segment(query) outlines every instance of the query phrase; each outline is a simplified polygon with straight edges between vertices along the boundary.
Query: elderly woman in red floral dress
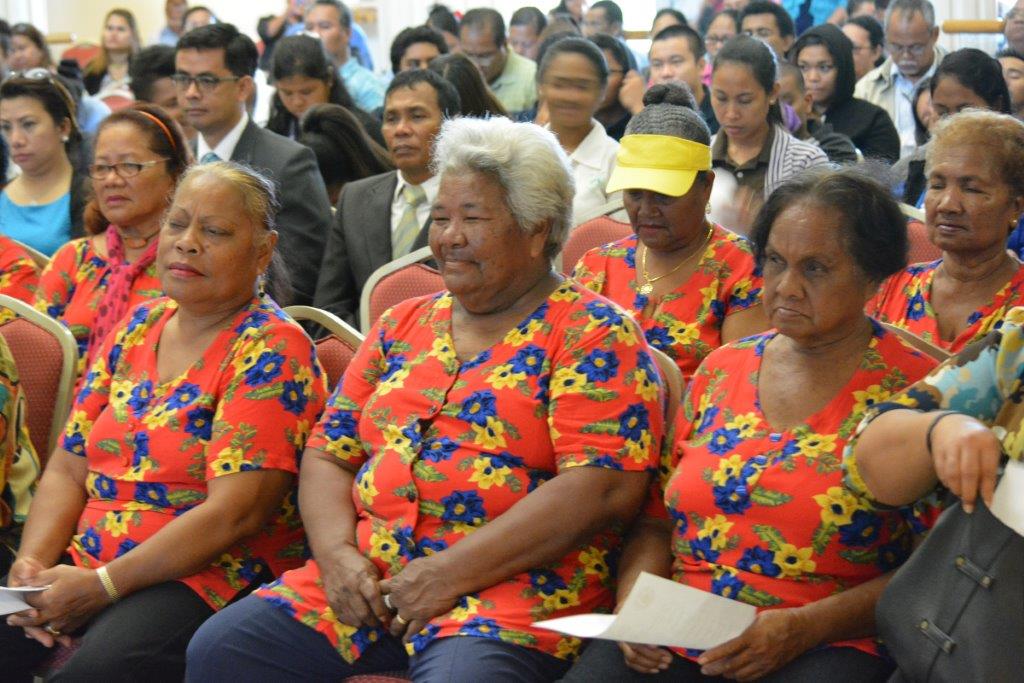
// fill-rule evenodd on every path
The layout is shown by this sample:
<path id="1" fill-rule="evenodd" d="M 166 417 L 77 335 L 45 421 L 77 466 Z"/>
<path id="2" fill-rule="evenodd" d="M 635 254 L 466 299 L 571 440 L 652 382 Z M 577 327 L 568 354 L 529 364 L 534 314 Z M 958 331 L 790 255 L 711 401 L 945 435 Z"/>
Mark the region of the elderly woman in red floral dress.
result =
<path id="1" fill-rule="evenodd" d="M 61 445 L 51 456 L 30 510 L 19 550 L 7 581 L 14 586 L 50 586 L 28 598 L 33 610 L 10 616 L 0 630 L 0 667 L 6 680 L 31 680 L 30 672 L 56 641 L 82 634 L 82 644 L 57 674 L 71 680 L 117 680 L 182 681 L 188 638 L 206 618 L 270 578 L 301 563 L 305 541 L 294 501 L 298 454 L 325 402 L 325 380 L 315 360 L 311 339 L 270 299 L 257 293 L 257 281 L 269 267 L 276 242 L 274 189 L 270 181 L 241 166 L 221 162 L 194 168 L 185 174 L 162 226 L 156 262 L 166 296 L 140 305 L 103 342 L 80 390 Z"/>
<path id="2" fill-rule="evenodd" d="M 648 348 L 623 310 L 553 271 L 552 264 L 569 228 L 573 181 L 567 160 L 553 135 L 536 125 L 499 120 L 458 119 L 444 124 L 435 153 L 441 185 L 433 209 L 430 242 L 448 291 L 406 301 L 384 314 L 367 336 L 308 443 L 301 471 L 300 503 L 314 559 L 216 617 L 197 633 L 189 647 L 189 680 L 307 680 L 408 667 L 416 681 L 509 680 L 548 681 L 560 678 L 580 649 L 580 640 L 533 627 L 536 620 L 612 608 L 610 565 L 623 531 L 642 505 L 661 440 L 660 382 Z"/>

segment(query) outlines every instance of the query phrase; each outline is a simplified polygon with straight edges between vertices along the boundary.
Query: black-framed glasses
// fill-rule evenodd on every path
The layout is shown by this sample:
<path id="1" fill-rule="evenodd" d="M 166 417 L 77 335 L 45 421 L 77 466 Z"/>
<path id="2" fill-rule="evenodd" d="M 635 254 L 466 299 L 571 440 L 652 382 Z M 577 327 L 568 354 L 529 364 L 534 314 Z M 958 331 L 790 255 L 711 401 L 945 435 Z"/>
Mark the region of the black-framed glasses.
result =
<path id="1" fill-rule="evenodd" d="M 123 179 L 137 176 L 145 169 L 168 160 L 165 157 L 160 159 L 144 162 L 120 162 L 113 164 L 93 164 L 88 167 L 88 173 L 91 178 L 98 180 L 105 180 L 112 171 Z"/>
<path id="2" fill-rule="evenodd" d="M 175 73 L 170 78 L 178 90 L 186 91 L 194 82 L 200 92 L 204 93 L 208 93 L 212 91 L 223 82 L 239 81 L 242 77 L 220 77 L 209 74 L 202 74 L 195 76 L 183 73 Z"/>

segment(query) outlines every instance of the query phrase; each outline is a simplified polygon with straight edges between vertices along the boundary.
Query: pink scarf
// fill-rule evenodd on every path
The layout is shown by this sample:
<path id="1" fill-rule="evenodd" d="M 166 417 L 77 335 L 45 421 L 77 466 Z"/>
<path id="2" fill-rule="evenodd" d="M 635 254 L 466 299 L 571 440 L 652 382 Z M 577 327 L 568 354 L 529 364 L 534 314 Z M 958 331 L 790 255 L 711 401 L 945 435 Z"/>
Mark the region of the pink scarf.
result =
<path id="1" fill-rule="evenodd" d="M 106 231 L 107 259 L 109 269 L 105 290 L 98 305 L 94 323 L 90 333 L 87 362 L 90 367 L 101 345 L 107 336 L 125 316 L 128 312 L 129 302 L 135 280 L 154 262 L 159 240 L 153 240 L 142 254 L 132 263 L 126 263 L 123 241 L 115 225 L 109 225 Z"/>

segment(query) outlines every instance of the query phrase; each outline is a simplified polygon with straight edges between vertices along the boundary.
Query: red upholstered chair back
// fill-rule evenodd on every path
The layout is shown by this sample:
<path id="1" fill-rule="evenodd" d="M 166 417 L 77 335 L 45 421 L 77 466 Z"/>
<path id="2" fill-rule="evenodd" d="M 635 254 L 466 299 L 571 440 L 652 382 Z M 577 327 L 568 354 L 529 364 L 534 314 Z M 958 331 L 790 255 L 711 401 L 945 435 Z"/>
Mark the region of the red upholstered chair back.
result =
<path id="1" fill-rule="evenodd" d="M 76 377 L 78 351 L 74 338 L 63 325 L 19 301 L 5 295 L 0 295 L 0 305 L 7 320 L 0 325 L 0 332 L 12 352 L 26 399 L 26 422 L 33 445 L 43 465 L 58 441 L 70 411 Z M 16 313 L 18 317 L 10 317 L 10 312 Z"/>
<path id="2" fill-rule="evenodd" d="M 113 94 L 106 97 L 104 97 L 102 101 L 109 107 L 112 112 L 115 112 L 127 108 L 133 104 L 134 100 L 124 96 L 115 94 Z"/>
<path id="3" fill-rule="evenodd" d="M 422 263 L 411 263 L 382 274 L 379 280 L 367 281 L 367 287 L 371 287 L 368 306 L 364 309 L 360 308 L 360 314 L 362 318 L 362 331 L 367 332 L 381 314 L 390 307 L 407 299 L 444 290 L 444 283 L 438 271 Z M 383 267 L 373 274 L 380 273 Z"/>
<path id="4" fill-rule="evenodd" d="M 315 342 L 317 357 L 327 376 L 328 389 L 333 392 L 363 340 L 363 335 L 332 313 L 311 306 L 292 306 L 284 309 L 295 321 L 311 321 L 326 330 L 328 334 Z"/>
<path id="5" fill-rule="evenodd" d="M 79 65 L 84 70 L 90 61 L 100 54 L 101 47 L 95 43 L 84 42 L 72 46 L 64 50 L 60 59 L 74 59 Z"/>
<path id="6" fill-rule="evenodd" d="M 563 248 L 562 257 L 562 272 L 570 275 L 578 260 L 590 249 L 624 238 L 633 232 L 630 224 L 621 222 L 605 216 L 601 216 L 585 222 L 572 230 Z"/>
<path id="7" fill-rule="evenodd" d="M 937 247 L 929 240 L 926 227 L 924 223 L 915 219 L 909 219 L 907 225 L 909 246 L 908 263 L 932 262 L 942 256 L 941 250 Z"/>
<path id="8" fill-rule="evenodd" d="M 316 341 L 316 350 L 317 356 L 327 376 L 329 390 L 333 392 L 348 366 L 354 357 L 357 347 L 353 347 L 333 334 L 331 334 Z"/>

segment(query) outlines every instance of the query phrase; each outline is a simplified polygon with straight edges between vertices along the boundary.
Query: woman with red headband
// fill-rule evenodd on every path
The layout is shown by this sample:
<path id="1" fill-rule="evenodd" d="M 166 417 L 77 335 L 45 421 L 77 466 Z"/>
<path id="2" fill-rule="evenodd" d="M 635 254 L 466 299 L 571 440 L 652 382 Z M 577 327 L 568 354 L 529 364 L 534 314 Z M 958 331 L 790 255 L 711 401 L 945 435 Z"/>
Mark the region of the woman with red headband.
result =
<path id="1" fill-rule="evenodd" d="M 64 323 L 77 339 L 80 355 L 79 375 L 84 370 L 107 333 L 137 304 L 161 295 L 162 290 L 154 265 L 160 221 L 180 176 L 192 160 L 192 154 L 177 123 L 162 108 L 140 103 L 109 116 L 101 125 L 96 136 L 94 162 L 89 168 L 94 196 L 84 210 L 86 237 L 73 240 L 57 251 L 41 277 L 34 306 Z"/>

